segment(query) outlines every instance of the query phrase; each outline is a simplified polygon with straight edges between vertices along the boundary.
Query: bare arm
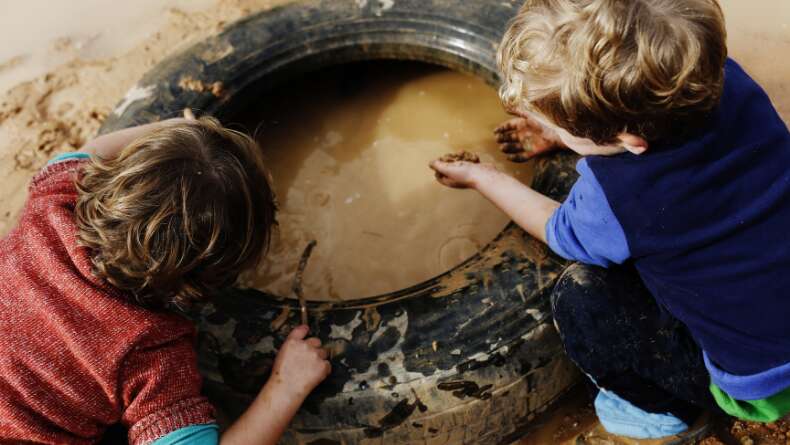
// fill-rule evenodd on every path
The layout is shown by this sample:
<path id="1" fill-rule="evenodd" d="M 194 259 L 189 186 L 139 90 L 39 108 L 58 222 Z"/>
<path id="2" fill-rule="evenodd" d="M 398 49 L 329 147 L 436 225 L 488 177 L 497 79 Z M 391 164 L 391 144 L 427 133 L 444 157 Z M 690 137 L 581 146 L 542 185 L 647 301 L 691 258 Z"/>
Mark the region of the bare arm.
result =
<path id="1" fill-rule="evenodd" d="M 492 165 L 463 162 L 449 163 L 434 161 L 430 167 L 442 175 L 437 179 L 444 185 L 456 188 L 472 188 L 477 190 L 505 213 L 517 224 L 534 237 L 545 243 L 547 242 L 545 227 L 554 212 L 559 207 L 560 203 L 537 192 L 510 176 L 497 170 Z"/>
<path id="2" fill-rule="evenodd" d="M 279 440 L 306 397 L 317 385 L 329 375 L 331 368 L 327 359 L 327 352 L 321 348 L 321 342 L 316 338 L 304 339 L 308 332 L 307 326 L 299 326 L 292 331 L 276 358 L 271 377 L 247 411 L 223 434 L 220 440 L 220 445 L 275 445 Z"/>
<path id="3" fill-rule="evenodd" d="M 279 383 L 269 381 L 246 412 L 221 436 L 220 445 L 275 445 L 287 428 L 292 418 L 298 411 L 301 401 L 295 401 L 289 397 L 290 391 Z"/>
<path id="4" fill-rule="evenodd" d="M 123 149 L 139 138 L 144 136 L 166 125 L 179 122 L 186 122 L 186 119 L 180 118 L 176 118 L 159 122 L 132 127 L 99 136 L 87 142 L 80 151 L 81 152 L 104 159 L 111 159 L 117 157 Z"/>

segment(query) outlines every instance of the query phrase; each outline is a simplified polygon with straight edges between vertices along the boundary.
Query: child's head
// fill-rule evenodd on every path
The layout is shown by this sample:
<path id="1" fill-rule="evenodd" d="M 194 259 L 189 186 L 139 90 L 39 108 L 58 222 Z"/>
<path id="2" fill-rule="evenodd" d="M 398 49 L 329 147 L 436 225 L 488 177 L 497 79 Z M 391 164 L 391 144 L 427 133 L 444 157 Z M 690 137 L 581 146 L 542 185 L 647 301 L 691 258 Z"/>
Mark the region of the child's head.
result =
<path id="1" fill-rule="evenodd" d="M 126 147 L 117 159 L 95 160 L 86 166 L 78 184 L 79 195 L 75 210 L 81 244 L 90 249 L 95 273 L 116 287 L 132 293 L 141 304 L 158 307 L 173 303 L 183 306 L 210 296 L 218 290 L 233 283 L 241 270 L 255 264 L 265 252 L 275 220 L 274 198 L 257 144 L 244 134 L 224 128 L 214 119 L 203 118 L 166 125 Z"/>
<path id="2" fill-rule="evenodd" d="M 501 95 L 506 107 L 514 113 L 530 115 L 560 128 L 560 135 L 566 143 L 584 145 L 580 139 L 587 139 L 597 145 L 610 146 L 666 139 L 692 127 L 717 105 L 723 88 L 723 69 L 727 54 L 723 14 L 716 0 L 527 0 L 508 30 L 499 50 L 498 60 L 503 77 Z M 634 138 L 623 142 L 621 135 L 628 135 Z"/>

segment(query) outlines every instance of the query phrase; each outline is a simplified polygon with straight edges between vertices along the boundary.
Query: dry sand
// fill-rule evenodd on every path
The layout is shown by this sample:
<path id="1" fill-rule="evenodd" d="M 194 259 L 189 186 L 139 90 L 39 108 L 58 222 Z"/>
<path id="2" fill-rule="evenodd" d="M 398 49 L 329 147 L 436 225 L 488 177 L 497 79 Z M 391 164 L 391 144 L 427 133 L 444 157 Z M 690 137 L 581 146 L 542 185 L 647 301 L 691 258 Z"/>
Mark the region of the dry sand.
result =
<path id="1" fill-rule="evenodd" d="M 0 38 L 6 42 L 18 42 L 0 51 L 0 176 L 3 182 L 0 188 L 0 234 L 5 234 L 12 226 L 26 198 L 26 187 L 33 174 L 56 153 L 74 150 L 95 134 L 105 116 L 145 72 L 167 56 L 220 31 L 227 24 L 255 11 L 268 8 L 287 0 L 146 0 L 120 3 L 103 0 L 76 0 L 68 2 L 52 2 L 48 0 L 27 0 L 10 6 L 0 6 L 0 16 L 9 24 L 0 28 Z M 62 63 L 53 67 L 53 61 Z"/>

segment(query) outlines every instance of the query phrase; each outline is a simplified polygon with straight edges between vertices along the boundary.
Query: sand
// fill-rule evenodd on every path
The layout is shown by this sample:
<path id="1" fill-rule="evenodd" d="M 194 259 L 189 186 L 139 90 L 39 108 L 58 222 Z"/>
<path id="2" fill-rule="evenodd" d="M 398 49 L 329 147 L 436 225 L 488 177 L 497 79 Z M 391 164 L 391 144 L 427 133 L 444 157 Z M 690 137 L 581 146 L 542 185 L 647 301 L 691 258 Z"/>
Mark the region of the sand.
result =
<path id="1" fill-rule="evenodd" d="M 67 2 L 51 2 L 47 0 L 27 0 L 0 8 L 0 16 L 8 20 L 9 26 L 0 28 L 0 38 L 15 45 L 5 45 L 0 51 L 0 177 L 4 178 L 0 192 L 0 234 L 5 234 L 13 225 L 26 197 L 26 188 L 32 176 L 49 158 L 58 153 L 77 149 L 96 133 L 106 115 L 143 74 L 161 60 L 222 29 L 226 25 L 254 11 L 269 8 L 286 0 L 146 0 L 119 3 L 100 0 L 78 0 Z M 42 25 L 33 32 L 29 29 L 33 23 Z"/>

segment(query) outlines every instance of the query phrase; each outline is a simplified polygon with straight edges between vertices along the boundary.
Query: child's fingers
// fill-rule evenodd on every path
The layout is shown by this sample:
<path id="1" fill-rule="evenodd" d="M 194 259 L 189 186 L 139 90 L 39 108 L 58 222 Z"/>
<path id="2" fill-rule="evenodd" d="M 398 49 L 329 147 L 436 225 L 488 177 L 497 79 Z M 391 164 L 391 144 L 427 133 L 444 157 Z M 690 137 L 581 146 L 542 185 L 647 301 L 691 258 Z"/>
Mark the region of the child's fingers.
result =
<path id="1" fill-rule="evenodd" d="M 285 340 L 301 340 L 305 338 L 309 332 L 309 327 L 305 325 L 300 325 L 293 329 L 289 334 Z"/>
<path id="2" fill-rule="evenodd" d="M 429 167 L 440 175 L 446 175 L 451 167 L 451 163 L 447 163 L 437 160 L 433 160 L 429 165 Z"/>
<path id="3" fill-rule="evenodd" d="M 438 173 L 436 178 L 439 183 L 447 187 L 460 189 L 467 188 L 467 186 L 460 182 L 454 180 L 446 176 L 440 175 Z"/>
<path id="4" fill-rule="evenodd" d="M 317 352 L 319 357 L 323 360 L 327 360 L 328 358 L 328 352 L 324 349 L 318 349 Z"/>
<path id="5" fill-rule="evenodd" d="M 508 160 L 515 163 L 523 163 L 529 161 L 534 155 L 527 154 L 523 153 L 518 153 L 520 154 L 511 154 L 507 156 Z"/>
<path id="6" fill-rule="evenodd" d="M 504 122 L 493 131 L 496 133 L 502 133 L 515 131 L 522 125 L 524 125 L 525 121 L 523 118 L 517 117 Z"/>
<path id="7" fill-rule="evenodd" d="M 494 134 L 497 135 L 501 135 L 509 133 L 512 133 L 517 131 L 517 129 L 516 125 L 510 123 L 506 123 L 494 129 Z"/>
<path id="8" fill-rule="evenodd" d="M 520 139 L 518 133 L 514 131 L 510 132 L 498 133 L 495 138 L 498 143 L 506 143 L 519 142 Z"/>
<path id="9" fill-rule="evenodd" d="M 441 169 L 447 164 L 438 160 L 434 160 L 429 163 L 429 167 L 434 170 L 437 171 L 441 170 Z"/>
<path id="10" fill-rule="evenodd" d="M 469 166 L 471 162 L 464 161 L 448 162 L 450 163 L 437 160 L 433 160 L 429 165 L 432 169 L 440 173 L 447 175 L 452 174 L 455 170 L 455 172 L 460 171 Z"/>
<path id="11" fill-rule="evenodd" d="M 506 154 L 517 154 L 525 151 L 523 146 L 519 143 L 503 143 L 499 145 L 501 151 Z"/>
<path id="12" fill-rule="evenodd" d="M 320 339 L 315 337 L 312 337 L 308 339 L 307 338 L 306 343 L 311 347 L 316 348 L 320 348 L 322 344 L 322 343 Z"/>

